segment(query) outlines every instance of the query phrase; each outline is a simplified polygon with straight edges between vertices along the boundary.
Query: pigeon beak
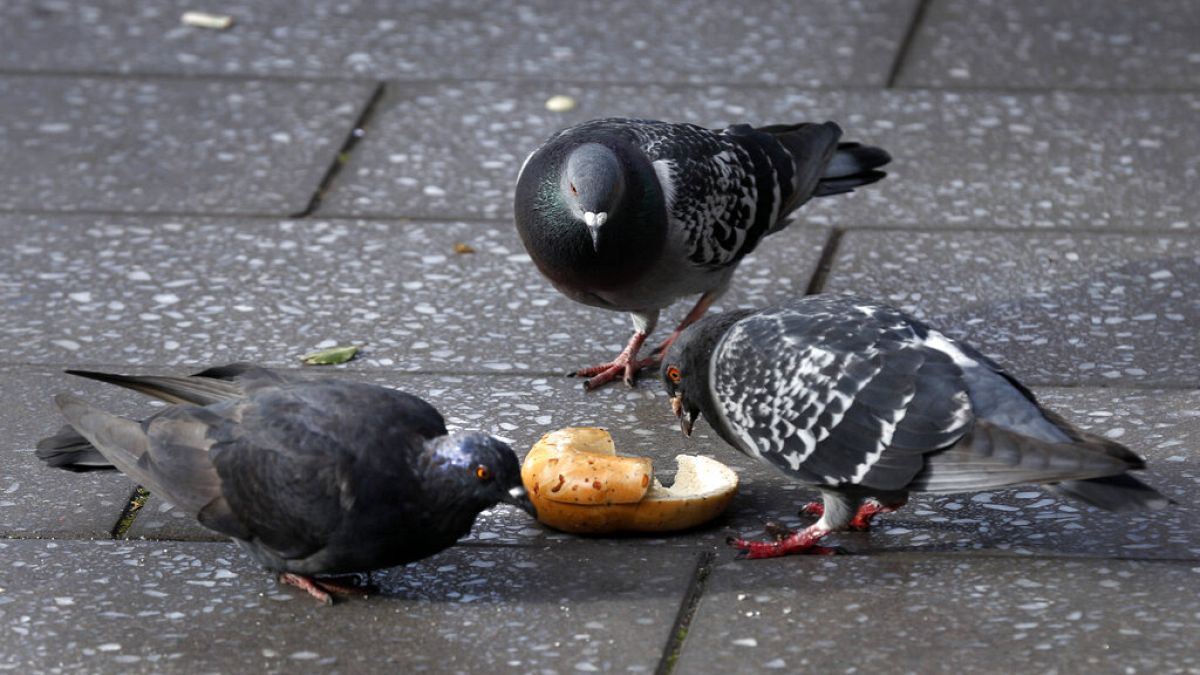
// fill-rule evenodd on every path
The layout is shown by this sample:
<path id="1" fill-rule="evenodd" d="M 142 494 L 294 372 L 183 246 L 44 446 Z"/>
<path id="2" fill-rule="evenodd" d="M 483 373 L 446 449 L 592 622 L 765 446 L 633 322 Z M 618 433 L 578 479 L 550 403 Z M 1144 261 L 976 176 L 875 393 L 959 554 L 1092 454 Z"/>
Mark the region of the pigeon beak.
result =
<path id="1" fill-rule="evenodd" d="M 537 511 L 532 502 L 529 498 L 526 489 L 522 486 L 517 486 L 507 490 L 507 496 L 501 500 L 505 503 L 518 507 L 536 519 L 537 515 Z"/>
<path id="2" fill-rule="evenodd" d="M 598 250 L 599 243 L 600 229 L 607 221 L 607 212 L 593 212 L 589 211 L 584 213 L 584 220 L 592 239 L 594 250 Z"/>
<path id="3" fill-rule="evenodd" d="M 672 409 L 675 415 L 679 420 L 682 433 L 689 438 L 693 430 L 696 414 L 685 412 L 681 394 L 671 398 Z"/>

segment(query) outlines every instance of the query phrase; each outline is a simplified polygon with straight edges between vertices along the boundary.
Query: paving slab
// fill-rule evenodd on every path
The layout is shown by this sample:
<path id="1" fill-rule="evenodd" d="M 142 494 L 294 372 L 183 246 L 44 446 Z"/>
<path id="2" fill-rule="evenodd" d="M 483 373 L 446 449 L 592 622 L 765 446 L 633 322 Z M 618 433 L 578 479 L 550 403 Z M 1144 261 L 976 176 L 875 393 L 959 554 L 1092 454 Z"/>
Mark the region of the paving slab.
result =
<path id="1" fill-rule="evenodd" d="M 0 172 L 0 209 L 39 211 L 96 211 L 258 213 L 286 215 L 305 210 L 374 89 L 369 83 L 146 78 L 142 79 L 20 76 L 0 76 L 0 144 L 12 160 Z"/>
<path id="2" fill-rule="evenodd" d="M 846 139 L 880 145 L 894 155 L 887 179 L 853 194 L 813 201 L 797 214 L 802 223 L 848 227 L 863 225 L 966 227 L 1184 229 L 1197 227 L 1200 196 L 1191 188 L 1200 178 L 1200 138 L 1189 132 L 1200 111 L 1200 94 L 1111 94 L 906 91 L 803 91 L 780 87 L 696 87 L 593 85 L 562 83 L 457 82 L 440 84 L 392 84 L 376 109 L 366 134 L 320 207 L 322 213 L 348 215 L 512 218 L 511 200 L 518 170 L 525 157 L 556 129 L 595 117 L 628 116 L 691 122 L 716 128 L 739 122 L 759 124 L 833 119 L 843 126 Z M 543 102 L 556 93 L 574 96 L 579 106 L 568 113 L 547 112 Z"/>
<path id="3" fill-rule="evenodd" d="M 1200 576 L 1196 561 L 1025 560 L 910 556 L 836 557 L 741 561 L 717 566 L 708 577 L 707 589 L 692 620 L 677 668 L 681 672 L 876 672 L 884 673 L 1105 672 L 1194 673 L 1199 645 L 1200 597 L 1195 592 Z"/>
<path id="4" fill-rule="evenodd" d="M 470 1 L 447 2 L 370 0 L 332 3 L 309 0 L 231 1 L 210 10 L 233 17 L 233 27 L 220 32 L 181 25 L 180 14 L 196 7 L 185 0 L 91 3 L 38 0 L 16 0 L 7 6 L 0 41 L 8 47 L 0 56 L 0 69 L 52 70 L 392 78 L 530 78 L 565 77 L 580 81 L 663 82 L 670 81 L 786 83 L 807 86 L 846 84 L 883 86 L 916 6 L 916 0 L 814 0 L 761 2 L 733 14 L 720 0 L 589 2 L 583 5 L 537 0 L 501 8 Z"/>
<path id="5" fill-rule="evenodd" d="M 1134 3 L 1075 0 L 1047 3 L 1034 0 L 935 0 L 930 2 L 908 50 L 897 81 L 900 86 L 1004 88 L 1008 87 L 1126 89 L 1200 89 L 1200 8 L 1187 0 L 1160 0 Z"/>
<path id="6" fill-rule="evenodd" d="M 369 345 L 363 364 L 409 370 L 562 372 L 612 359 L 633 331 L 627 315 L 585 307 L 560 296 L 536 271 L 510 223 L 405 223 L 310 220 L 295 221 L 0 215 L 0 227 L 12 233 L 0 256 L 0 361 L 38 363 L 201 364 L 242 359 L 273 365 L 295 365 L 297 357 L 326 341 Z M 746 261 L 722 307 L 754 306 L 804 292 L 828 233 L 824 230 L 796 227 L 779 234 Z M 654 339 L 663 338 L 688 309 L 686 301 L 671 310 Z M 456 243 L 470 244 L 476 253 L 455 254 Z"/>
<path id="7" fill-rule="evenodd" d="M 0 541 L 8 572 L 0 596 L 0 621 L 5 627 L 0 667 L 28 672 L 157 673 L 234 672 L 312 672 L 345 673 L 384 669 L 400 672 L 653 672 L 660 660 L 698 560 L 696 554 L 684 551 L 583 550 L 501 547 L 457 547 L 418 563 L 371 575 L 382 592 L 375 597 L 352 597 L 325 608 L 294 589 L 282 589 L 233 544 Z"/>
<path id="8" fill-rule="evenodd" d="M 148 408 L 145 404 L 97 383 L 67 382 L 69 378 L 56 369 L 0 366 L 0 429 L 4 432 L 0 445 L 0 537 L 57 537 L 108 538 L 128 499 L 131 489 L 129 481 L 117 475 L 92 473 L 72 474 L 47 468 L 32 453 L 38 440 L 56 432 L 63 422 L 52 401 L 53 394 L 70 388 L 118 414 L 135 414 Z"/>
<path id="9" fill-rule="evenodd" d="M 900 231 L 848 233 L 842 240 L 825 290 L 832 292 L 850 292 L 891 302 L 957 337 L 961 337 L 998 359 L 1018 377 L 1045 384 L 1111 384 L 1119 382 L 1194 387 L 1200 380 L 1200 340 L 1194 328 L 1200 324 L 1200 240 L 1190 236 L 1098 234 Z"/>
<path id="10" fill-rule="evenodd" d="M 964 495 L 917 496 L 903 512 L 881 518 L 875 532 L 838 534 L 833 541 L 849 550 L 864 553 L 899 550 L 985 552 L 1019 555 L 1161 558 L 1199 557 L 1200 457 L 1193 450 L 1200 442 L 1200 392 L 1061 388 L 1040 391 L 1046 404 L 1082 427 L 1119 439 L 1147 458 L 1151 469 L 1144 478 L 1180 504 L 1164 512 L 1113 515 L 1054 497 L 1032 486 Z M 818 497 L 816 492 L 729 448 L 701 422 L 691 440 L 682 438 L 660 385 L 645 386 L 638 390 L 607 389 L 585 395 L 571 380 L 497 376 L 436 376 L 344 371 L 341 375 L 401 388 L 423 396 L 443 411 L 451 428 L 483 430 L 509 440 L 521 458 L 546 431 L 568 426 L 602 426 L 611 430 L 620 452 L 652 457 L 656 471 L 670 481 L 676 454 L 706 454 L 731 466 L 740 476 L 739 496 L 721 518 L 694 531 L 665 536 L 579 538 L 542 527 L 517 510 L 504 506 L 482 513 L 466 541 L 510 545 L 577 544 L 581 541 L 623 546 L 704 548 L 732 557 L 723 540 L 733 532 L 762 538 L 764 522 L 777 521 L 796 529 L 812 521 L 798 515 L 801 506 Z M 131 538 L 221 540 L 152 496 L 126 535 Z"/>

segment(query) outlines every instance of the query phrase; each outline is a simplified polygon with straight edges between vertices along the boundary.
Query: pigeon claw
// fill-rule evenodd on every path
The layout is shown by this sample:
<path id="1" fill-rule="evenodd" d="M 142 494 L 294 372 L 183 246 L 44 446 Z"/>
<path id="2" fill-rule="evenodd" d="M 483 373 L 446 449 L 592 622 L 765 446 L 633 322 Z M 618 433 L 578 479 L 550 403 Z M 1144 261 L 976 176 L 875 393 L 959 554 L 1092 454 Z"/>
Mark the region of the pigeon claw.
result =
<path id="1" fill-rule="evenodd" d="M 823 502 L 810 502 L 801 507 L 800 514 L 819 518 L 823 516 L 825 511 Z"/>
<path id="2" fill-rule="evenodd" d="M 581 369 L 571 374 L 576 377 L 590 378 L 584 383 L 585 390 L 592 391 L 621 377 L 627 386 L 633 387 L 638 373 L 641 369 L 649 367 L 657 367 L 662 359 L 653 356 L 645 359 L 637 359 L 636 355 L 646 338 L 646 334 L 638 332 L 633 335 L 625 349 L 610 363 Z"/>
<path id="3" fill-rule="evenodd" d="M 309 576 L 285 572 L 278 575 L 278 583 L 293 586 L 304 590 L 319 602 L 326 605 L 333 605 L 333 594 L 349 595 L 370 593 L 370 588 L 349 584 L 340 583 L 327 579 L 317 579 Z"/>
<path id="4" fill-rule="evenodd" d="M 829 529 L 813 525 L 800 531 L 793 531 L 785 534 L 781 539 L 778 535 L 782 532 L 770 532 L 777 538 L 766 541 L 758 541 L 735 537 L 728 538 L 726 543 L 739 550 L 739 559 L 758 559 L 779 557 L 795 554 L 806 554 L 829 555 L 838 553 L 838 549 L 817 545 L 818 541 L 829 533 Z"/>

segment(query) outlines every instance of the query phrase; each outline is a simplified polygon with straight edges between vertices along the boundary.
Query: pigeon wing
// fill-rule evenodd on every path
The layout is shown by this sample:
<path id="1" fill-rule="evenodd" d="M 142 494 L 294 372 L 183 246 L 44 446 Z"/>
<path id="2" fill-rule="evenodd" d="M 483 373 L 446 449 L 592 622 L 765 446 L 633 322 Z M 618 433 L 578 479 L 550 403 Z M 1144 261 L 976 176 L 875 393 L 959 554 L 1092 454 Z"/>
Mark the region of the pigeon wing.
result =
<path id="1" fill-rule="evenodd" d="M 839 298 L 807 298 L 801 302 L 749 316 L 731 327 L 714 352 L 711 382 L 722 421 L 745 452 L 759 456 L 802 481 L 833 486 L 857 485 L 878 490 L 902 490 L 923 467 L 926 454 L 950 445 L 970 429 L 974 417 L 962 371 L 946 353 L 924 346 L 924 327 L 887 308 L 867 303 L 855 303 Z"/>
<path id="2" fill-rule="evenodd" d="M 446 434 L 443 418 L 431 405 L 412 395 L 374 386 L 333 380 L 267 390 L 251 397 L 240 414 L 240 422 L 219 428 L 212 454 L 229 505 L 256 540 L 289 560 L 307 557 L 326 545 L 355 509 L 358 499 L 366 501 L 357 511 L 380 499 L 402 499 L 415 480 L 411 467 L 425 439 Z"/>

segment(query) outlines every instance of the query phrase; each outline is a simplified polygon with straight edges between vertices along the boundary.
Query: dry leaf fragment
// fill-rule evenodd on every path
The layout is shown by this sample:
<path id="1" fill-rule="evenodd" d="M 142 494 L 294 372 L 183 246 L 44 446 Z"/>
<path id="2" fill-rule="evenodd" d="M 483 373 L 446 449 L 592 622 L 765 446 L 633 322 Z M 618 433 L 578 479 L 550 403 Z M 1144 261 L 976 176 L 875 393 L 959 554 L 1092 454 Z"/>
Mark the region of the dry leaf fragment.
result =
<path id="1" fill-rule="evenodd" d="M 456 243 L 454 246 L 454 252 L 457 254 L 468 254 L 475 253 L 477 250 L 468 244 L 464 243 Z"/>

